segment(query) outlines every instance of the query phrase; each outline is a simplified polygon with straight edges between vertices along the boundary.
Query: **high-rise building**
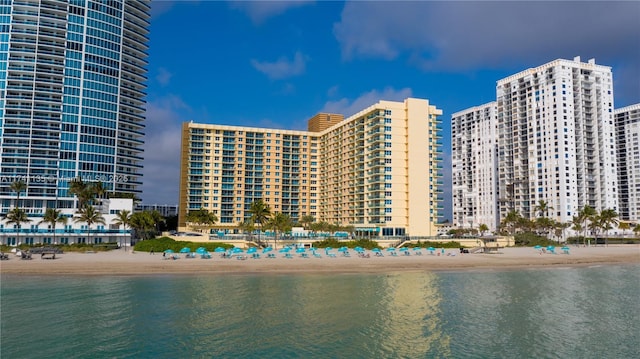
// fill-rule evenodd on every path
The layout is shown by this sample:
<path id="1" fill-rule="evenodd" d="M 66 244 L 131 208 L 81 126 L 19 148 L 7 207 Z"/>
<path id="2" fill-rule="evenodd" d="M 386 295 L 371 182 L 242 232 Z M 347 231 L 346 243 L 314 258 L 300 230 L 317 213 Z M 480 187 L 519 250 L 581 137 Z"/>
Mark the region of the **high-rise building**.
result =
<path id="1" fill-rule="evenodd" d="M 187 213 L 201 208 L 212 212 L 218 217 L 218 224 L 223 228 L 234 228 L 250 216 L 249 210 L 252 203 L 261 199 L 274 211 L 288 215 L 294 220 L 299 220 L 304 215 L 318 216 L 319 161 L 318 134 L 310 132 L 190 123 L 184 123 L 182 129 L 181 169 L 178 212 L 180 228 L 185 226 Z"/>
<path id="2" fill-rule="evenodd" d="M 532 219 L 540 215 L 536 209 L 541 200 L 551 209 L 544 215 L 565 224 L 585 206 L 589 206 L 599 211 L 606 209 L 618 210 L 617 176 L 612 73 L 610 67 L 597 65 L 593 59 L 584 64 L 577 56 L 573 61 L 561 59 L 513 75 L 497 81 L 498 162 L 499 204 L 500 218 L 504 218 L 509 211 L 514 210 L 524 217 Z"/>
<path id="3" fill-rule="evenodd" d="M 498 228 L 499 220 L 497 205 L 498 194 L 497 181 L 497 126 L 496 101 L 461 111 L 453 114 L 451 126 L 452 146 L 452 185 L 453 207 L 453 225 L 458 228 L 472 228 L 477 229 L 484 223 L 490 231 L 494 231 Z"/>
<path id="4" fill-rule="evenodd" d="M 219 219 L 216 228 L 237 232 L 238 224 L 251 216 L 249 209 L 252 202 L 261 199 L 275 212 L 287 214 L 294 220 L 300 220 L 302 216 L 311 215 L 317 220 L 344 226 L 353 226 L 358 235 L 381 236 L 435 236 L 437 232 L 435 225 L 441 211 L 441 132 L 439 116 L 443 113 L 427 100 L 409 98 L 402 102 L 381 101 L 342 121 L 338 121 L 320 132 L 282 130 L 188 123 L 183 124 L 182 138 L 181 177 L 179 205 L 179 226 L 184 228 L 188 211 L 202 208 L 214 212 Z"/>
<path id="5" fill-rule="evenodd" d="M 618 160 L 619 204 L 619 215 L 620 219 L 635 222 L 640 221 L 640 103 L 614 110 L 615 117 L 616 137 Z"/>
<path id="6" fill-rule="evenodd" d="M 76 208 L 75 199 L 68 192 L 70 179 L 80 178 L 86 182 L 101 182 L 108 192 L 140 193 L 145 111 L 146 74 L 150 9 L 150 1 L 46 0 L 26 0 L 18 1 L 0 0 L 0 177 L 1 212 L 5 213 L 11 208 L 14 196 L 8 185 L 15 180 L 23 180 L 28 186 L 21 196 L 21 206 L 30 215 L 41 215 L 46 208 Z"/>

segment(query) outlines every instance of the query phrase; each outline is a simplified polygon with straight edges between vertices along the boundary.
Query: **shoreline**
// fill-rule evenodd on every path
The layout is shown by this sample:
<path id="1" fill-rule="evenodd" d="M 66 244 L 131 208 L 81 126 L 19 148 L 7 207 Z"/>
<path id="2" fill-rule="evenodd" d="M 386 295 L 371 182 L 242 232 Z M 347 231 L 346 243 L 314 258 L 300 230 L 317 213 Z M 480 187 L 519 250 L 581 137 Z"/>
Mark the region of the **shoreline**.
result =
<path id="1" fill-rule="evenodd" d="M 545 253 L 541 254 L 532 247 L 511 247 L 501 249 L 499 253 L 486 254 L 478 253 L 461 255 L 457 250 L 446 250 L 447 254 L 455 253 L 455 255 L 436 256 L 424 251 L 421 256 L 416 254 L 391 256 L 385 250 L 384 257 L 359 258 L 352 252 L 351 257 L 343 257 L 338 253 L 336 258 L 328 258 L 321 249 L 322 258 L 302 258 L 296 255 L 291 259 L 285 258 L 279 252 L 276 258 L 265 258 L 240 260 L 222 258 L 215 252 L 210 259 L 188 258 L 181 254 L 178 260 L 164 259 L 161 253 L 152 254 L 145 252 L 126 252 L 119 250 L 108 252 L 86 253 L 67 253 L 56 256 L 56 259 L 41 259 L 38 255 L 29 260 L 23 260 L 11 254 L 9 260 L 0 261 L 0 274 L 15 276 L 127 276 L 182 275 L 268 275 L 386 273 L 421 271 L 478 271 L 578 267 L 603 265 L 640 264 L 640 245 L 633 245 L 612 245 L 605 247 L 570 247 L 569 254 L 565 254 L 561 251 L 555 254 Z"/>

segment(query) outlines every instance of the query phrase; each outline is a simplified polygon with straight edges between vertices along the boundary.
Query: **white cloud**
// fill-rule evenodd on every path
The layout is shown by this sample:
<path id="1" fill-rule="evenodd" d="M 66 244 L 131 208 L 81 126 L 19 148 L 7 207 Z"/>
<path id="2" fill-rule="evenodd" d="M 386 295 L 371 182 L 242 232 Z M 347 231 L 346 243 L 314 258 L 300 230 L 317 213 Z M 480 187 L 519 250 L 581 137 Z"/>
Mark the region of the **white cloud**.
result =
<path id="1" fill-rule="evenodd" d="M 345 115 L 346 118 L 376 103 L 381 100 L 400 101 L 412 96 L 412 90 L 409 88 L 405 88 L 398 90 L 388 87 L 381 91 L 372 90 L 359 96 L 358 98 L 354 99 L 343 98 L 335 101 L 328 101 L 319 112 L 324 112 L 341 114 Z"/>
<path id="2" fill-rule="evenodd" d="M 314 3 L 314 1 L 302 0 L 297 1 L 229 1 L 230 8 L 239 10 L 245 13 L 252 21 L 256 25 L 260 25 L 270 18 L 280 15 L 293 8 L 300 7 Z"/>
<path id="3" fill-rule="evenodd" d="M 146 131 L 144 149 L 143 189 L 142 199 L 144 203 L 169 204 L 178 204 L 181 135 L 181 124 L 189 119 L 185 117 L 192 113 L 191 109 L 178 96 L 168 96 L 161 99 L 147 103 L 146 124 Z"/>
<path id="4" fill-rule="evenodd" d="M 297 51 L 291 61 L 285 57 L 280 57 L 276 62 L 261 62 L 255 59 L 251 60 L 251 63 L 256 70 L 263 73 L 272 79 L 284 79 L 304 73 L 308 57 Z"/>
<path id="5" fill-rule="evenodd" d="M 162 67 L 158 69 L 158 73 L 156 76 L 156 81 L 162 86 L 167 86 L 169 83 L 173 75 L 166 69 Z"/>
<path id="6" fill-rule="evenodd" d="M 640 53 L 637 49 L 640 41 L 640 24 L 638 20 L 640 2 L 586 2 L 582 1 L 548 2 L 523 1 L 475 2 L 370 2 L 358 1 L 345 3 L 340 22 L 334 24 L 334 33 L 340 44 L 344 59 L 363 57 L 391 59 L 406 55 L 414 65 L 433 71 L 469 69 L 477 67 L 500 68 L 518 61 L 534 64 L 541 63 L 559 58 L 570 58 L 581 55 L 585 58 L 606 58 L 625 57 L 632 63 L 640 63 Z"/>

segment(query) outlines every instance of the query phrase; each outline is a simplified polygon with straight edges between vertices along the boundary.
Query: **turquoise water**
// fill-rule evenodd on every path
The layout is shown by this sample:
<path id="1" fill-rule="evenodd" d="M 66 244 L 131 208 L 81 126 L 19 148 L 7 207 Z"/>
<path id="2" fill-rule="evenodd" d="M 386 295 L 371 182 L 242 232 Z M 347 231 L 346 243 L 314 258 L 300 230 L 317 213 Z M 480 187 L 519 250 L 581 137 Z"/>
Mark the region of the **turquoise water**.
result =
<path id="1" fill-rule="evenodd" d="M 640 265 L 507 271 L 396 273 L 392 274 L 175 276 L 104 277 L 20 277 L 3 275 L 0 290 L 0 358 L 9 358 L 636 358 L 640 357 Z"/>

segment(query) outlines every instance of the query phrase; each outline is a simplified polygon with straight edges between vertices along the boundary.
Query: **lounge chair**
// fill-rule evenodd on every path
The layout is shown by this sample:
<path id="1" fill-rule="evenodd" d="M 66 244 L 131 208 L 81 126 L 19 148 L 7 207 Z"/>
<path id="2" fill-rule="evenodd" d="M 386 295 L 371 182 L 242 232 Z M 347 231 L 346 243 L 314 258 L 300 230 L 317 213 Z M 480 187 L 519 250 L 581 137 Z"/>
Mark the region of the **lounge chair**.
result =
<path id="1" fill-rule="evenodd" d="M 268 253 L 267 256 L 267 258 L 276 258 L 276 257 L 275 253 Z"/>
<path id="2" fill-rule="evenodd" d="M 328 257 L 332 258 L 336 258 L 336 254 L 331 252 L 328 252 L 326 253 Z"/>
<path id="3" fill-rule="evenodd" d="M 314 257 L 318 258 L 322 258 L 322 257 L 319 253 L 315 252 L 313 252 Z"/>
<path id="4" fill-rule="evenodd" d="M 310 258 L 308 254 L 309 253 L 304 252 L 302 254 L 301 252 L 301 257 L 304 258 Z"/>
<path id="5" fill-rule="evenodd" d="M 390 252 L 391 256 L 397 256 L 397 253 L 394 251 L 392 251 Z"/>
<path id="6" fill-rule="evenodd" d="M 564 248 L 562 249 L 564 254 L 569 254 L 569 248 Z"/>
<path id="7" fill-rule="evenodd" d="M 375 252 L 375 256 L 380 257 L 384 257 L 383 253 L 378 251 L 379 252 Z"/>
<path id="8" fill-rule="evenodd" d="M 292 259 L 293 259 L 293 258 L 292 254 L 287 252 L 286 254 L 285 252 L 285 258 Z"/>

